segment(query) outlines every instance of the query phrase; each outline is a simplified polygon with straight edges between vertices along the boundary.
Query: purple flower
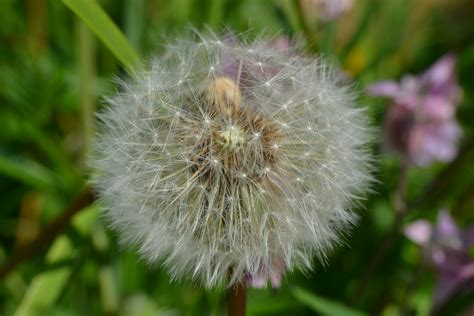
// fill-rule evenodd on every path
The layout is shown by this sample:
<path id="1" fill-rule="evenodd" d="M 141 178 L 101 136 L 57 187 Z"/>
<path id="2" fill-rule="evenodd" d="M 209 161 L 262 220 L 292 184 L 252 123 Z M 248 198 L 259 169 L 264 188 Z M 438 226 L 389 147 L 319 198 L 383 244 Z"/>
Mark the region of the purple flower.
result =
<path id="1" fill-rule="evenodd" d="M 446 54 L 425 72 L 419 76 L 406 75 L 402 78 L 400 83 L 393 81 L 381 81 L 367 88 L 370 95 L 387 97 L 391 99 L 391 103 L 386 114 L 384 129 L 385 138 L 388 144 L 401 153 L 412 163 L 419 166 L 427 166 L 436 160 L 445 161 L 451 161 L 457 154 L 458 141 L 462 131 L 455 119 L 455 112 L 462 95 L 455 76 L 455 69 L 456 59 L 452 54 Z"/>
<path id="2" fill-rule="evenodd" d="M 269 279 L 271 286 L 275 289 L 280 288 L 286 269 L 283 260 L 279 260 L 275 262 L 273 271 L 267 267 L 263 267 L 259 269 L 257 273 L 253 275 L 247 273 L 247 282 L 248 286 L 261 289 L 265 287 Z"/>
<path id="3" fill-rule="evenodd" d="M 434 300 L 435 306 L 441 305 L 455 293 L 466 286 L 469 281 L 474 281 L 474 260 L 470 257 L 469 252 L 474 245 L 474 225 L 464 231 L 460 230 L 447 211 L 443 211 L 439 213 L 436 225 L 433 225 L 425 220 L 418 220 L 408 225 L 405 229 L 405 236 L 422 247 L 427 259 L 436 269 L 438 276 L 438 280 Z"/>

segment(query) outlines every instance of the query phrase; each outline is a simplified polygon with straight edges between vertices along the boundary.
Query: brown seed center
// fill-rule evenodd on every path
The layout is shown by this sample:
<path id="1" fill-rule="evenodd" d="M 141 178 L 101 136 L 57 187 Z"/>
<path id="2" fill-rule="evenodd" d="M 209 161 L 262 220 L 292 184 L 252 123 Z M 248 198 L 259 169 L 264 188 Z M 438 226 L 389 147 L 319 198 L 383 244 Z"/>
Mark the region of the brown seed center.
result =
<path id="1" fill-rule="evenodd" d="M 191 134 L 187 143 L 195 149 L 191 160 L 193 164 L 191 171 L 203 184 L 212 183 L 218 178 L 222 181 L 232 181 L 237 178 L 245 178 L 254 183 L 260 181 L 268 174 L 268 170 L 274 170 L 279 160 L 280 151 L 276 144 L 281 139 L 278 126 L 273 120 L 267 118 L 249 104 L 243 104 L 243 99 L 239 88 L 234 80 L 224 77 L 218 77 L 211 81 L 200 108 L 211 109 L 208 126 L 208 131 L 199 138 L 198 144 Z M 195 125 L 191 130 L 200 131 L 204 127 Z"/>

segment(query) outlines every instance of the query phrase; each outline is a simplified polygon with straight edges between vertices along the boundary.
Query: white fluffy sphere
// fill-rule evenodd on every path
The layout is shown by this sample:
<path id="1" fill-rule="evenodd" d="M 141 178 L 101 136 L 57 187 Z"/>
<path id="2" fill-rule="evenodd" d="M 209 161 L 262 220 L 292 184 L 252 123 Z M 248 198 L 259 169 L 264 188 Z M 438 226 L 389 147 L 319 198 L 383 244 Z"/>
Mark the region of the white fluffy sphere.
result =
<path id="1" fill-rule="evenodd" d="M 213 37 L 203 38 L 193 41 L 183 40 L 167 45 L 165 54 L 153 61 L 148 70 L 139 71 L 130 79 L 121 83 L 119 92 L 107 99 L 107 108 L 100 114 L 101 130 L 95 142 L 95 155 L 92 163 L 97 175 L 93 180 L 111 226 L 118 231 L 123 242 L 137 245 L 141 255 L 149 261 L 163 263 L 174 278 L 186 277 L 201 281 L 207 287 L 212 287 L 230 275 L 229 284 L 241 281 L 247 275 L 281 273 L 281 269 L 310 268 L 314 255 L 324 260 L 325 255 L 349 229 L 356 216 L 349 210 L 368 188 L 370 181 L 370 156 L 366 147 L 371 138 L 365 111 L 354 104 L 355 97 L 350 88 L 341 84 L 335 71 L 319 60 L 302 56 L 290 49 L 276 49 L 266 42 L 259 40 L 247 43 Z"/>

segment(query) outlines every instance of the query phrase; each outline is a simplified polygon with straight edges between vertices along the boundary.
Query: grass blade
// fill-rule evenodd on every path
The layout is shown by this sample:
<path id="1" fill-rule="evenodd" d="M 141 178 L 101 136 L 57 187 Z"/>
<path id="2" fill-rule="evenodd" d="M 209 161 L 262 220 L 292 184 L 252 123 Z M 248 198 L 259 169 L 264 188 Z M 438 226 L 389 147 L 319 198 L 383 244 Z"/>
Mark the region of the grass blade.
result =
<path id="1" fill-rule="evenodd" d="M 91 29 L 100 39 L 120 62 L 130 71 L 139 64 L 139 57 L 126 38 L 103 9 L 93 0 L 63 0 L 66 6 L 67 6 L 88 25 Z"/>
<path id="2" fill-rule="evenodd" d="M 15 157 L 8 157 L 0 153 L 0 175 L 4 175 L 17 180 L 25 184 L 33 187 L 39 190 L 45 190 L 50 191 L 54 190 L 57 184 L 54 174 L 48 169 L 34 161 Z"/>

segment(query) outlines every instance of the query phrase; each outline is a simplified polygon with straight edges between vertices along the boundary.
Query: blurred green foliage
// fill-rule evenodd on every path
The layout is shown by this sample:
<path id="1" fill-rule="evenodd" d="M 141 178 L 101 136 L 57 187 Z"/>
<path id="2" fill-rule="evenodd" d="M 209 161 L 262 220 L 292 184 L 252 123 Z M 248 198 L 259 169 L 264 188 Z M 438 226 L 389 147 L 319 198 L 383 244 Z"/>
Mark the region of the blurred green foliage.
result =
<path id="1" fill-rule="evenodd" d="M 419 73 L 446 52 L 454 52 L 459 59 L 458 73 L 465 94 L 458 116 L 464 131 L 461 154 L 454 162 L 409 171 L 407 197 L 409 212 L 401 225 L 422 217 L 434 220 L 440 207 L 449 208 L 456 220 L 464 226 L 474 222 L 474 143 L 472 125 L 474 118 L 474 30 L 472 20 L 474 5 L 470 0 L 445 1 L 435 0 L 358 0 L 348 14 L 337 20 L 306 29 L 298 10 L 298 0 L 230 0 L 99 0 L 1 0 L 0 5 L 0 184 L 3 205 L 0 215 L 0 265 L 6 265 L 17 251 L 39 236 L 52 220 L 59 216 L 83 188 L 88 172 L 85 164 L 91 137 L 94 133 L 94 111 L 101 106 L 100 97 L 113 91 L 113 77 L 127 75 L 127 70 L 141 58 L 145 60 L 159 51 L 167 38 L 189 31 L 189 23 L 198 29 L 207 28 L 219 32 L 227 29 L 257 35 L 263 32 L 314 41 L 315 49 L 341 65 L 362 91 L 368 83 L 387 78 L 398 78 L 406 73 Z M 97 205 L 78 212 L 65 231 L 50 244 L 32 253 L 0 282 L 0 315 L 220 315 L 225 309 L 224 290 L 205 291 L 188 283 L 170 283 L 169 278 L 159 267 L 148 267 L 130 250 L 122 249 L 97 215 Z M 435 274 L 424 262 L 419 248 L 407 240 L 396 227 L 393 203 L 400 164 L 398 157 L 384 151 L 380 143 L 373 146 L 377 157 L 377 178 L 379 182 L 361 210 L 360 223 L 324 267 L 315 261 L 315 272 L 307 275 L 297 272 L 288 275 L 281 289 L 248 290 L 248 315 L 364 315 L 426 315 L 430 313 Z M 394 228 L 393 240 L 360 293 L 355 293 L 383 239 Z M 436 314 L 457 315 L 472 302 L 474 291 L 453 299 Z M 370 99 L 362 94 L 360 102 L 368 105 L 375 126 L 382 125 L 385 101 Z"/>

